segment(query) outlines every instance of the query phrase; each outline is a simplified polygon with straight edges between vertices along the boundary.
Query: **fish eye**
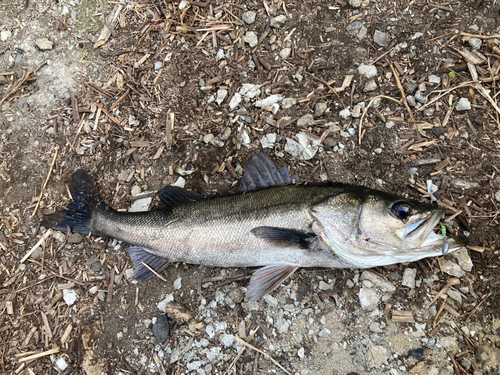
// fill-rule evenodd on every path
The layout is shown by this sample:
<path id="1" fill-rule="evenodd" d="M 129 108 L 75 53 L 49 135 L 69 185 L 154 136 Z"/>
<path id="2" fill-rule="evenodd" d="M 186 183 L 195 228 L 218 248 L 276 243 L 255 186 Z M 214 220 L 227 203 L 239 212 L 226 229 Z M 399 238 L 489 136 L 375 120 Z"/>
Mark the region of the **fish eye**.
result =
<path id="1" fill-rule="evenodd" d="M 400 202 L 394 204 L 391 209 L 393 214 L 398 218 L 403 220 L 408 218 L 412 213 L 412 208 L 408 203 Z"/>

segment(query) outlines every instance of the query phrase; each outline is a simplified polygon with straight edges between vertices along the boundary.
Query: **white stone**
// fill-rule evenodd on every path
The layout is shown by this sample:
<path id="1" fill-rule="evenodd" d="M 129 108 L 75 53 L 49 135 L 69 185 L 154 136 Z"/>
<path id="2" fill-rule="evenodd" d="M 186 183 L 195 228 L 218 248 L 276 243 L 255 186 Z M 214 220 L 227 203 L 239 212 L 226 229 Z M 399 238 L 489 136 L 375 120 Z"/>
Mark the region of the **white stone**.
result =
<path id="1" fill-rule="evenodd" d="M 498 202 L 500 202 L 500 190 L 498 190 L 495 194 L 495 200 Z"/>
<path id="2" fill-rule="evenodd" d="M 244 37 L 244 41 L 251 47 L 253 48 L 253 47 L 257 46 L 258 42 L 258 39 L 256 33 L 252 31 L 247 31 Z"/>
<path id="3" fill-rule="evenodd" d="M 325 282 L 321 280 L 319 283 L 319 284 L 318 288 L 323 291 L 332 290 L 333 288 L 330 284 L 326 283 Z"/>
<path id="4" fill-rule="evenodd" d="M 284 15 L 280 15 L 280 16 L 275 17 L 270 20 L 270 26 L 275 28 L 279 28 L 283 26 L 285 23 L 287 19 L 288 18 Z"/>
<path id="5" fill-rule="evenodd" d="M 375 91 L 378 87 L 376 82 L 374 81 L 376 80 L 371 80 L 366 83 L 364 88 L 363 90 L 364 92 L 368 92 Z"/>
<path id="6" fill-rule="evenodd" d="M 10 30 L 4 30 L 0 32 L 0 39 L 1 41 L 5 41 L 9 38 L 10 38 L 12 34 Z"/>
<path id="7" fill-rule="evenodd" d="M 189 4 L 185 1 L 184 0 L 180 2 L 178 7 L 180 11 L 181 10 L 182 11 L 186 9 Z"/>
<path id="8" fill-rule="evenodd" d="M 263 136 L 260 142 L 263 148 L 270 148 L 270 149 L 274 148 L 274 145 L 276 141 L 277 137 L 276 133 L 271 133 Z"/>
<path id="9" fill-rule="evenodd" d="M 441 83 L 441 78 L 435 75 L 432 75 L 428 77 L 428 80 L 430 83 L 439 84 Z"/>
<path id="10" fill-rule="evenodd" d="M 360 74 L 364 74 L 368 80 L 376 76 L 378 73 L 377 67 L 373 65 L 369 65 L 362 63 L 358 68 L 358 73 Z"/>
<path id="11" fill-rule="evenodd" d="M 291 54 L 291 48 L 283 48 L 280 52 L 279 54 L 282 59 L 287 59 Z"/>
<path id="12" fill-rule="evenodd" d="M 54 364 L 57 369 L 62 372 L 63 371 L 69 366 L 64 358 L 65 357 L 59 357 L 55 362 Z"/>
<path id="13" fill-rule="evenodd" d="M 152 201 L 152 197 L 146 197 L 139 199 L 135 200 L 129 209 L 128 212 L 141 212 L 148 211 L 150 205 Z"/>
<path id="14" fill-rule="evenodd" d="M 353 7 L 355 8 L 359 8 L 362 5 L 363 1 L 364 0 L 349 0 L 349 4 Z"/>
<path id="15" fill-rule="evenodd" d="M 185 188 L 185 182 L 186 182 L 184 178 L 181 176 L 179 176 L 175 183 L 171 185 L 174 186 L 182 188 Z"/>
<path id="16" fill-rule="evenodd" d="M 351 116 L 351 112 L 349 108 L 346 108 L 344 109 L 339 112 L 339 116 L 345 119 L 347 119 Z"/>
<path id="17" fill-rule="evenodd" d="M 248 11 L 244 13 L 243 13 L 242 17 L 243 21 L 247 24 L 252 24 L 255 22 L 256 16 L 256 12 L 252 11 Z"/>
<path id="18" fill-rule="evenodd" d="M 161 301 L 157 304 L 158 309 L 163 312 L 166 313 L 167 304 L 174 301 L 174 295 L 172 294 L 168 294 L 165 299 Z"/>
<path id="19" fill-rule="evenodd" d="M 363 281 L 367 280 L 371 282 L 375 287 L 383 292 L 394 292 L 397 288 L 391 283 L 380 276 L 370 271 L 363 271 L 360 277 L 360 280 Z"/>
<path id="20" fill-rule="evenodd" d="M 478 38 L 470 38 L 468 42 L 472 49 L 479 50 L 481 48 L 482 44 L 482 40 Z"/>
<path id="21" fill-rule="evenodd" d="M 250 142 L 251 142 L 250 138 L 248 134 L 245 130 L 242 130 L 241 135 L 241 139 L 242 145 L 248 148 L 250 147 Z"/>
<path id="22" fill-rule="evenodd" d="M 359 295 L 360 306 L 365 310 L 372 310 L 376 308 L 381 299 L 381 297 L 374 289 L 362 287 L 359 292 L 358 297 Z"/>
<path id="23" fill-rule="evenodd" d="M 226 97 L 228 93 L 228 91 L 224 89 L 219 89 L 217 92 L 217 96 L 216 101 L 219 106 L 220 106 Z"/>
<path id="24" fill-rule="evenodd" d="M 403 278 L 401 283 L 402 285 L 410 288 L 413 289 L 415 288 L 415 282 L 416 274 L 417 270 L 412 268 L 406 268 L 404 271 Z"/>
<path id="25" fill-rule="evenodd" d="M 292 159 L 308 160 L 312 159 L 315 155 L 319 149 L 320 141 L 309 136 L 305 133 L 301 132 L 296 135 L 299 141 L 299 142 L 289 138 L 286 139 L 285 151 L 292 155 Z"/>
<path id="26" fill-rule="evenodd" d="M 471 108 L 471 104 L 468 98 L 460 98 L 460 100 L 456 103 L 455 108 L 458 111 L 470 110 Z"/>
<path id="27" fill-rule="evenodd" d="M 268 106 L 272 106 L 277 103 L 283 100 L 284 99 L 282 95 L 278 94 L 274 94 L 270 96 L 269 96 L 262 100 L 256 101 L 255 104 L 256 107 Z"/>
<path id="28" fill-rule="evenodd" d="M 71 306 L 76 302 L 77 298 L 77 294 L 75 290 L 69 289 L 63 289 L 63 298 L 67 305 L 70 306 Z"/>
<path id="29" fill-rule="evenodd" d="M 242 98 L 241 94 L 237 93 L 235 93 L 231 99 L 229 106 L 231 110 L 236 109 L 234 108 L 238 107 L 242 100 Z"/>
<path id="30" fill-rule="evenodd" d="M 181 289 L 182 285 L 182 279 L 183 278 L 179 277 L 174 281 L 173 286 L 174 290 L 178 290 Z"/>
<path id="31" fill-rule="evenodd" d="M 313 115 L 311 114 L 308 114 L 304 115 L 297 120 L 297 126 L 300 127 L 305 127 L 315 125 L 315 121 Z"/>
<path id="32" fill-rule="evenodd" d="M 49 40 L 46 38 L 40 38 L 35 41 L 35 45 L 41 50 L 43 51 L 47 50 L 51 50 L 53 47 L 53 42 Z"/>
<path id="33" fill-rule="evenodd" d="M 286 98 L 282 100 L 282 104 L 283 108 L 287 109 L 290 108 L 297 103 L 297 99 L 293 98 Z"/>
<path id="34" fill-rule="evenodd" d="M 250 99 L 257 97 L 261 94 L 261 90 L 260 89 L 261 85 L 244 83 L 239 91 L 241 95 L 246 97 Z"/>

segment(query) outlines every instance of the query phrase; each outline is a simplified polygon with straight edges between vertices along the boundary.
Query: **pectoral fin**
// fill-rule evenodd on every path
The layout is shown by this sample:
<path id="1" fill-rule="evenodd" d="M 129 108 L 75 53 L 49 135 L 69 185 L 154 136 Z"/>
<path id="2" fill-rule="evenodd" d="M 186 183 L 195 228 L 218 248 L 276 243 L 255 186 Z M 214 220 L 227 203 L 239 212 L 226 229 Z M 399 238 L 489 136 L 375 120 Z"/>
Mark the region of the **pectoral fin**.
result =
<path id="1" fill-rule="evenodd" d="M 300 267 L 293 265 L 269 265 L 258 270 L 252 275 L 246 295 L 249 301 L 256 301 L 272 291 L 279 286 L 282 282 L 296 271 Z"/>
<path id="2" fill-rule="evenodd" d="M 251 233 L 259 238 L 263 238 L 271 242 L 275 245 L 287 247 L 299 247 L 303 249 L 308 249 L 312 248 L 312 245 L 317 239 L 316 235 L 310 234 L 303 232 L 291 229 L 262 226 L 251 229 Z"/>
<path id="3" fill-rule="evenodd" d="M 145 249 L 141 247 L 129 247 L 128 250 L 130 256 L 134 263 L 135 269 L 135 279 L 140 280 L 146 280 L 155 275 L 149 268 L 150 268 L 158 273 L 162 272 L 168 264 L 170 262 L 168 260 L 157 256 L 149 252 Z M 150 267 L 148 268 L 143 264 L 145 264 Z"/>

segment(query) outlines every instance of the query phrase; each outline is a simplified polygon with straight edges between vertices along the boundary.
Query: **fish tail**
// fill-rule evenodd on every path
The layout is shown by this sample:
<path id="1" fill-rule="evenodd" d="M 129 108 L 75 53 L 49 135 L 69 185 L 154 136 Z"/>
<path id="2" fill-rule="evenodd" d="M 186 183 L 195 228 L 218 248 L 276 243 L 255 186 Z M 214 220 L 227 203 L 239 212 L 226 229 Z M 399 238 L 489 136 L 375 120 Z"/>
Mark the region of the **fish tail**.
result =
<path id="1" fill-rule="evenodd" d="M 75 233 L 89 234 L 91 231 L 94 235 L 98 235 L 93 227 L 92 218 L 96 210 L 104 210 L 106 206 L 98 191 L 97 187 L 89 175 L 80 169 L 74 173 L 72 181 L 71 193 L 73 200 L 69 205 L 64 212 L 64 218 L 54 226 L 54 230 L 67 231 L 68 227 Z"/>

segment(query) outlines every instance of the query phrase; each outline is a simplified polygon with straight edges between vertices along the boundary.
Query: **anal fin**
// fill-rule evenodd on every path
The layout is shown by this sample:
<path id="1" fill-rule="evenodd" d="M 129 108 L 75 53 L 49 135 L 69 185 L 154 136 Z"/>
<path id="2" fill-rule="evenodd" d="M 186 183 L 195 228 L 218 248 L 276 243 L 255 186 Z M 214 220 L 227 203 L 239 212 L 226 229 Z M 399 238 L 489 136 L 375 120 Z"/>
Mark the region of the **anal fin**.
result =
<path id="1" fill-rule="evenodd" d="M 247 291 L 246 295 L 249 301 L 255 301 L 261 298 L 275 289 L 286 279 L 294 273 L 299 267 L 294 265 L 271 265 L 261 268 L 253 273 Z"/>
<path id="2" fill-rule="evenodd" d="M 155 275 L 150 269 L 150 268 L 156 272 L 159 273 L 165 269 L 169 262 L 167 259 L 159 257 L 153 254 L 146 249 L 145 248 L 132 246 L 128 248 L 129 254 L 134 263 L 135 269 L 135 280 L 146 280 Z M 145 263 L 149 268 L 144 265 Z"/>

